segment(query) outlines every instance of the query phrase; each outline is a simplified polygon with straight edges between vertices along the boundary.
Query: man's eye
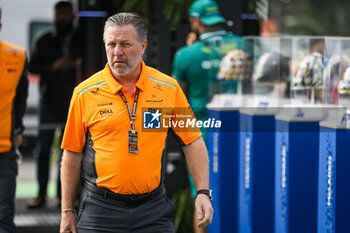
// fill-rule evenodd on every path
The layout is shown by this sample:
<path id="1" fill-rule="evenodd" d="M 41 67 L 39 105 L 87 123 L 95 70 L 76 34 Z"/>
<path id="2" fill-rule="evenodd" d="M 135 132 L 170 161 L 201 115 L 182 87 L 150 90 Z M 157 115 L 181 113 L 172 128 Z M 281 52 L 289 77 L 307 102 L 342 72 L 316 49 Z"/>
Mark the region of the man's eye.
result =
<path id="1" fill-rule="evenodd" d="M 124 47 L 128 47 L 132 44 L 128 43 L 122 43 L 122 46 Z"/>
<path id="2" fill-rule="evenodd" d="M 115 47 L 115 43 L 108 43 L 108 47 Z"/>

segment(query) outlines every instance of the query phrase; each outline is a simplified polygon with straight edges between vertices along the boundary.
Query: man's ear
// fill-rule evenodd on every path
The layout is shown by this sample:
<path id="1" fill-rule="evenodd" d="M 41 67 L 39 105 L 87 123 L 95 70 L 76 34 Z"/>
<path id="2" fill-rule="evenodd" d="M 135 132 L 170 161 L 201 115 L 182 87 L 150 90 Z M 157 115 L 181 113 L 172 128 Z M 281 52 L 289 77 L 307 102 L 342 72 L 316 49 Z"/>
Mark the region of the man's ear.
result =
<path id="1" fill-rule="evenodd" d="M 143 40 L 145 41 L 141 42 L 142 55 L 143 55 L 147 46 L 147 40 Z"/>

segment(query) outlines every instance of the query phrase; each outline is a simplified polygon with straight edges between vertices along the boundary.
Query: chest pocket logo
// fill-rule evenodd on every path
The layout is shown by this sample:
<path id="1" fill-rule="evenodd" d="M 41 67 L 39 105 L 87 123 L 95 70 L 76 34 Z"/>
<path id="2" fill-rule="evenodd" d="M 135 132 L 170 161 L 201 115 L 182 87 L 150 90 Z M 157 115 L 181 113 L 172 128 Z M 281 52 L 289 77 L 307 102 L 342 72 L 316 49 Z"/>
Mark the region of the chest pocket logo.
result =
<path id="1" fill-rule="evenodd" d="M 99 111 L 99 115 L 101 116 L 108 115 L 113 115 L 114 113 L 113 109 L 103 109 Z"/>
<path id="2" fill-rule="evenodd" d="M 15 72 L 17 71 L 17 69 L 9 68 L 7 70 L 8 73 Z"/>

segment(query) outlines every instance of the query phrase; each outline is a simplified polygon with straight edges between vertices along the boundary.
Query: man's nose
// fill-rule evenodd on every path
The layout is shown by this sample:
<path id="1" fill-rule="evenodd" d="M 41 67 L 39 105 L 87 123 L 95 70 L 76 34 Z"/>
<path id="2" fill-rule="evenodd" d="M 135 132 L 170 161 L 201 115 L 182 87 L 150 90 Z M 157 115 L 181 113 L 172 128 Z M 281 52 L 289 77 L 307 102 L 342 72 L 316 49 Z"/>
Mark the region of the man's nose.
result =
<path id="1" fill-rule="evenodd" d="M 117 44 L 114 49 L 114 55 L 122 55 L 123 53 L 123 49 L 121 45 Z"/>

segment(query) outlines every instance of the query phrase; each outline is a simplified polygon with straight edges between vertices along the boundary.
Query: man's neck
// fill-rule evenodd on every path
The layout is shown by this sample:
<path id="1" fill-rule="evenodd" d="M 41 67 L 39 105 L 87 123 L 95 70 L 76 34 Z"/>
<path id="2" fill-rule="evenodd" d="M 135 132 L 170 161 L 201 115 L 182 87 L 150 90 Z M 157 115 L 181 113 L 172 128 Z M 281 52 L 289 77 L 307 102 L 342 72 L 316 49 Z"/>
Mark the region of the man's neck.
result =
<path id="1" fill-rule="evenodd" d="M 215 25 L 213 26 L 207 26 L 203 27 L 202 33 L 209 32 L 207 31 L 212 31 L 224 28 L 220 25 Z"/>
<path id="2" fill-rule="evenodd" d="M 113 75 L 116 81 L 121 85 L 126 88 L 131 93 L 135 92 L 134 91 L 135 85 L 139 79 L 141 72 L 141 61 L 140 63 L 135 70 L 129 74 L 124 76 L 116 75 L 115 74 Z"/>
<path id="3" fill-rule="evenodd" d="M 126 88 L 130 92 L 128 93 L 133 93 L 134 91 L 135 84 L 137 83 L 138 79 L 139 78 L 135 79 L 136 78 L 131 79 L 124 77 L 123 77 L 117 76 L 119 77 L 115 77 L 116 81 L 122 86 Z"/>

